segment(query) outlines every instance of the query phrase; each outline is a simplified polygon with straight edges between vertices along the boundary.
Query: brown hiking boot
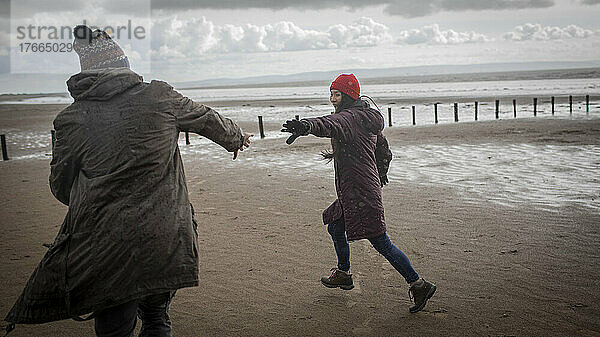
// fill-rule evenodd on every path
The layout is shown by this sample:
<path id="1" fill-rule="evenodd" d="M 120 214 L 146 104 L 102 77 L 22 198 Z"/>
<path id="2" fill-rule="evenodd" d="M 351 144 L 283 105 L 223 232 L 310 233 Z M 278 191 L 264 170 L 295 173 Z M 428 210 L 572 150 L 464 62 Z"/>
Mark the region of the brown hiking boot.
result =
<path id="1" fill-rule="evenodd" d="M 332 272 L 330 276 L 321 278 L 321 283 L 325 286 L 329 288 L 340 288 L 344 290 L 350 290 L 354 288 L 352 277 L 352 274 L 343 271 L 336 268 L 332 268 L 331 271 Z"/>
<path id="2" fill-rule="evenodd" d="M 412 313 L 416 313 L 424 308 L 428 300 L 432 297 L 436 290 L 435 284 L 429 282 L 423 279 L 421 286 L 414 285 L 410 287 L 409 292 L 409 297 L 414 301 L 415 305 L 408 310 Z"/>

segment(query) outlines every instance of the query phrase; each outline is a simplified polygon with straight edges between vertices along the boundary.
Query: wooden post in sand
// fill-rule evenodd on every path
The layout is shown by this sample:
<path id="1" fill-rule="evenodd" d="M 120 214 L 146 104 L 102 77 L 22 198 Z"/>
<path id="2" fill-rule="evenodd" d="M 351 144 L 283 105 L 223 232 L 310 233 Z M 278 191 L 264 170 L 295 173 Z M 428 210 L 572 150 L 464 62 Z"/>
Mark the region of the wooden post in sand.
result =
<path id="1" fill-rule="evenodd" d="M 416 125 L 415 107 L 413 104 L 412 109 L 412 125 Z"/>
<path id="2" fill-rule="evenodd" d="M 263 122 L 263 118 L 262 116 L 258 116 L 259 130 L 261 139 L 263 139 L 265 138 Z"/>
<path id="3" fill-rule="evenodd" d="M 554 106 L 555 101 L 555 97 L 553 95 L 551 98 L 551 109 L 552 115 L 554 115 L 555 109 L 555 104 Z"/>
<path id="4" fill-rule="evenodd" d="M 390 107 L 388 107 L 388 115 L 389 127 L 392 127 L 392 108 Z"/>
<path id="5" fill-rule="evenodd" d="M 189 134 L 189 132 L 185 132 L 185 137 L 186 145 L 190 145 Z"/>
<path id="6" fill-rule="evenodd" d="M 51 130 L 51 140 L 52 150 L 54 147 L 56 138 L 55 134 L 55 130 Z"/>
<path id="7" fill-rule="evenodd" d="M 474 120 L 477 121 L 478 119 L 478 101 L 475 101 L 474 110 L 475 108 L 475 113 L 474 118 L 475 116 Z"/>
<path id="8" fill-rule="evenodd" d="M 498 119 L 499 117 L 499 100 L 495 100 L 495 118 Z"/>
<path id="9" fill-rule="evenodd" d="M 435 124 L 438 124 L 438 111 L 437 107 L 438 103 L 434 103 L 434 118 Z"/>
<path id="10" fill-rule="evenodd" d="M 458 122 L 458 103 L 455 102 L 454 105 L 454 121 L 457 122 Z"/>
<path id="11" fill-rule="evenodd" d="M 573 111 L 573 107 L 572 103 L 573 103 L 572 95 L 570 95 L 569 98 L 570 114 L 571 115 Z"/>
<path id="12" fill-rule="evenodd" d="M 534 117 L 537 116 L 537 98 L 533 98 L 534 112 Z"/>
<path id="13" fill-rule="evenodd" d="M 586 114 L 589 114 L 589 103 L 590 97 L 589 95 L 590 94 L 586 95 Z"/>
<path id="14" fill-rule="evenodd" d="M 513 99 L 513 110 L 514 118 L 518 117 L 517 116 L 517 110 L 516 103 L 516 99 Z"/>
<path id="15" fill-rule="evenodd" d="M 4 134 L 3 134 L 1 135 L 0 136 L 0 140 L 2 152 L 2 157 L 4 161 L 9 160 L 8 154 L 7 153 L 6 138 Z"/>

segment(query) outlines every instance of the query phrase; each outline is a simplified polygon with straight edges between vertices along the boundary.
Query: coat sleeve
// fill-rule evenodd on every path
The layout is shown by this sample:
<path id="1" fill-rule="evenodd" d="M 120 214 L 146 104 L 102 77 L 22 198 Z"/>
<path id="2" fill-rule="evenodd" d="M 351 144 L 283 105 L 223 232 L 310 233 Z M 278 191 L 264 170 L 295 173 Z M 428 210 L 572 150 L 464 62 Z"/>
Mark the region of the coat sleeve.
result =
<path id="1" fill-rule="evenodd" d="M 355 137 L 356 127 L 354 124 L 354 117 L 351 112 L 345 110 L 341 112 L 320 117 L 303 119 L 310 123 L 310 133 L 318 137 L 336 138 L 343 143 L 348 143 Z"/>
<path id="2" fill-rule="evenodd" d="M 169 99 L 175 116 L 177 120 L 177 124 L 180 131 L 184 131 L 193 132 L 205 137 L 225 148 L 227 151 L 232 152 L 240 148 L 243 143 L 243 133 L 241 129 L 235 122 L 228 118 L 221 116 L 218 112 L 211 108 L 196 102 L 180 94 L 167 84 L 162 81 L 161 85 L 167 85 L 169 89 Z"/>
<path id="3" fill-rule="evenodd" d="M 392 159 L 392 153 L 389 147 L 388 141 L 381 131 L 377 135 L 377 140 L 375 152 L 376 164 L 378 171 L 380 176 L 387 174 L 389 168 L 390 162 Z"/>
<path id="4" fill-rule="evenodd" d="M 62 203 L 68 206 L 70 198 L 70 192 L 74 181 L 79 173 L 80 170 L 77 151 L 77 140 L 73 139 L 74 135 L 73 126 L 71 125 L 60 123 L 60 114 L 54 122 L 54 126 L 56 131 L 55 136 L 55 144 L 52 150 L 51 170 L 49 178 L 49 183 L 52 194 Z"/>

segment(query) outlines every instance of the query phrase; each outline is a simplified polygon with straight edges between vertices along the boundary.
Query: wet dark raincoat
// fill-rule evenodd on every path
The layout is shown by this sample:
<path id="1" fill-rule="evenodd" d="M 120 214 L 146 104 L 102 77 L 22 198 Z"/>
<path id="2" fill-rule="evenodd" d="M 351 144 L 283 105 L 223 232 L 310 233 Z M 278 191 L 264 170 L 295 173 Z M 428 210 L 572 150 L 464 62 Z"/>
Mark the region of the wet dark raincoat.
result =
<path id="1" fill-rule="evenodd" d="M 326 225 L 343 218 L 345 224 L 348 241 L 376 237 L 386 232 L 379 174 L 387 174 L 392 155 L 386 139 L 382 133 L 384 126 L 384 120 L 380 112 L 369 107 L 365 101 L 359 101 L 353 107 L 342 110 L 341 112 L 321 117 L 303 119 L 310 123 L 311 128 L 310 133 L 319 137 L 331 137 L 334 154 L 335 184 L 338 198 L 323 212 L 323 220 Z"/>
<path id="2" fill-rule="evenodd" d="M 75 102 L 59 113 L 54 122 L 56 138 L 51 165 L 50 185 L 52 192 L 58 200 L 69 206 L 65 219 L 53 244 L 32 275 L 20 297 L 4 320 L 16 323 L 40 323 L 64 319 L 103 309 L 148 295 L 198 285 L 197 231 L 193 222 L 178 141 L 180 131 L 195 132 L 212 140 L 231 152 L 241 147 L 243 138 L 240 128 L 233 122 L 207 107 L 187 99 L 163 82 L 144 83 L 140 76 L 126 68 L 84 71 L 71 77 L 67 83 Z"/>

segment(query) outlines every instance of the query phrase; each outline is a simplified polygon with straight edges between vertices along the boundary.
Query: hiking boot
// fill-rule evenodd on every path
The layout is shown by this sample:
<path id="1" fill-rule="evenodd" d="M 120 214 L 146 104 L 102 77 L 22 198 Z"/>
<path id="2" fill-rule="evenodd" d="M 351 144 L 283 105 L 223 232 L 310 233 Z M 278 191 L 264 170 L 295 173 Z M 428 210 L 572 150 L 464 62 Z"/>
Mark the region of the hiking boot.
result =
<path id="1" fill-rule="evenodd" d="M 411 286 L 409 290 L 409 297 L 413 300 L 415 305 L 408 310 L 412 313 L 416 313 L 424 308 L 428 300 L 432 297 L 436 290 L 435 284 L 429 282 L 423 279 L 421 286 L 415 285 Z"/>
<path id="2" fill-rule="evenodd" d="M 332 272 L 330 276 L 321 278 L 321 283 L 325 286 L 329 288 L 336 288 L 338 287 L 344 290 L 350 290 L 354 288 L 352 277 L 352 274 L 343 271 L 336 268 L 332 268 L 331 271 Z"/>

